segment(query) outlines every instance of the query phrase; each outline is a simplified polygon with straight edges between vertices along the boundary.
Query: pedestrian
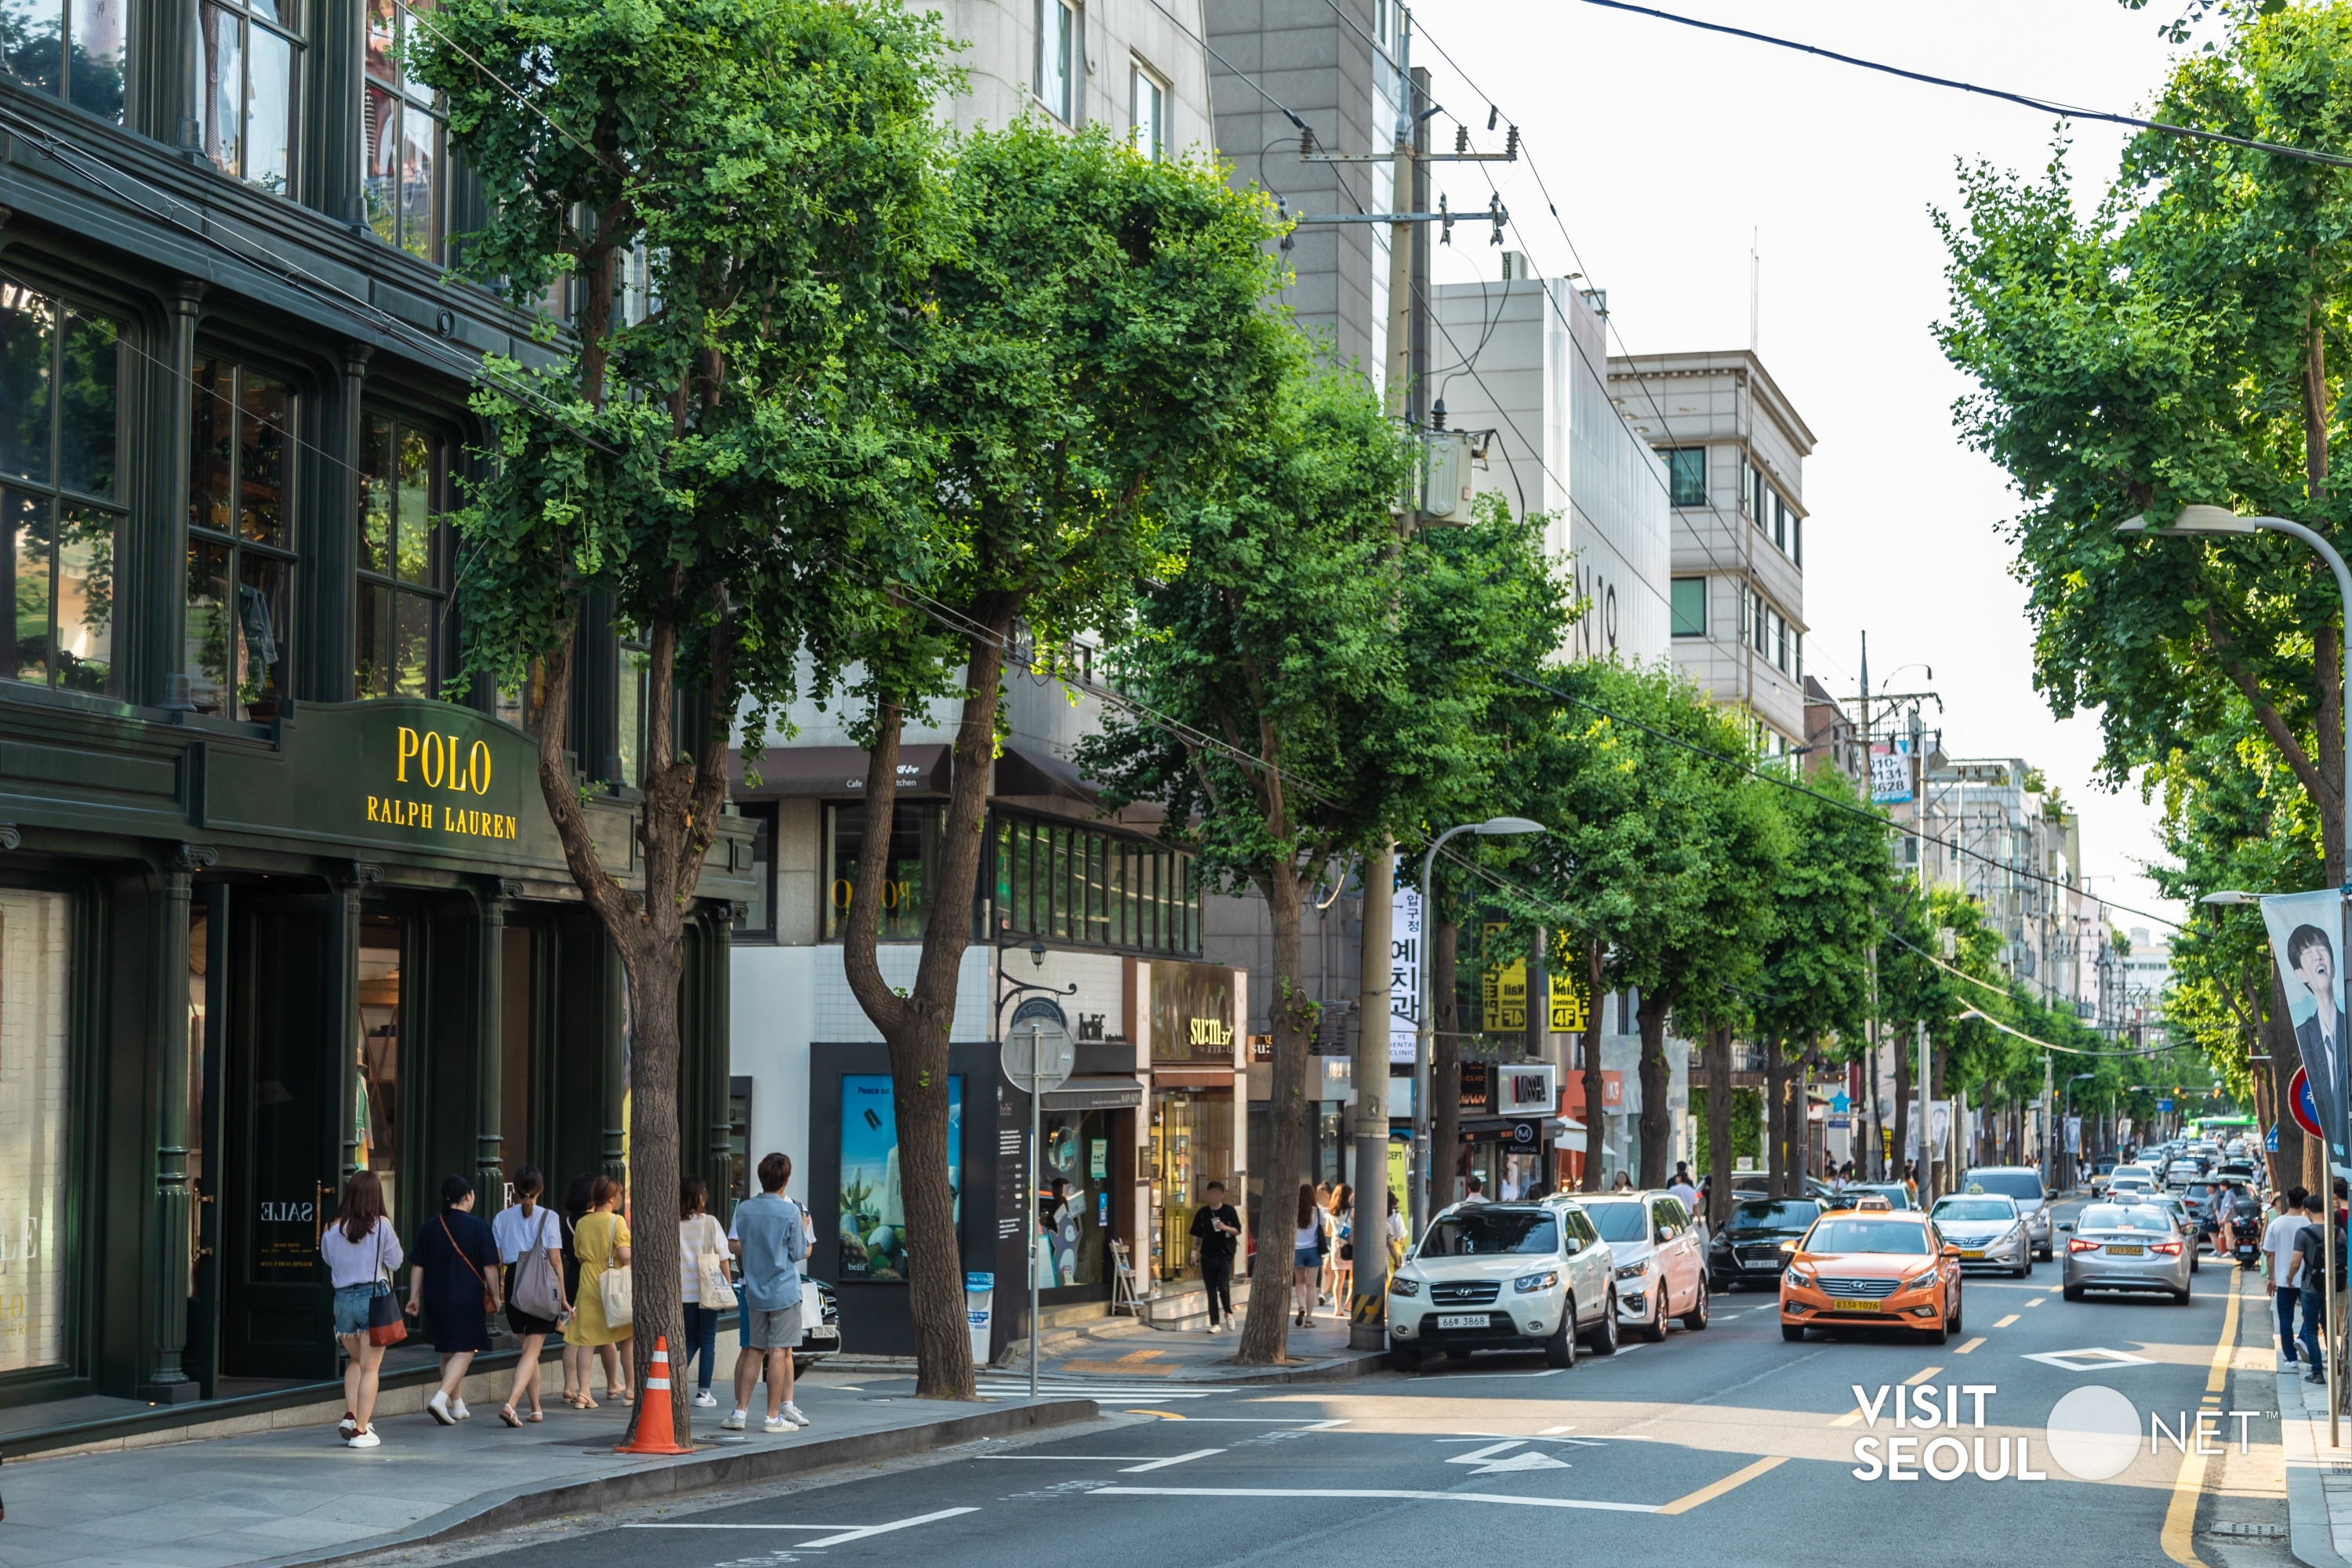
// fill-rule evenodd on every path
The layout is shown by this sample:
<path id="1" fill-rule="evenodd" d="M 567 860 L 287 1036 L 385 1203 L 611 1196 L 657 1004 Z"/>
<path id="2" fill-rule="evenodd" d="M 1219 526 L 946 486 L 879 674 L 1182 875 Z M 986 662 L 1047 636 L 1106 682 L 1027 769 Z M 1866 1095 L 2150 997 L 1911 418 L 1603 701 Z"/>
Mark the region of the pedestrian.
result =
<path id="1" fill-rule="evenodd" d="M 709 1184 L 703 1177 L 689 1174 L 681 1180 L 679 1245 L 683 1313 L 681 1365 L 691 1370 L 698 1365 L 698 1381 L 690 1403 L 698 1407 L 716 1407 L 712 1391 L 716 1334 L 725 1308 L 720 1304 L 702 1300 L 705 1278 L 715 1271 L 713 1285 L 728 1279 L 730 1251 L 726 1232 L 708 1211 Z"/>
<path id="2" fill-rule="evenodd" d="M 1694 1210 L 1700 1194 L 1693 1182 L 1687 1162 L 1678 1162 L 1668 1191 L 1688 1210 Z"/>
<path id="3" fill-rule="evenodd" d="M 1533 1183 L 1524 1195 L 1527 1201 L 1535 1202 L 1543 1200 L 1551 1194 L 1552 1189 L 1549 1183 L 1538 1181 Z"/>
<path id="4" fill-rule="evenodd" d="M 1919 1192 L 1916 1161 L 1906 1163 L 1903 1181 L 1911 1207 L 1916 1209 L 1918 1205 Z"/>
<path id="5" fill-rule="evenodd" d="M 499 1211 L 490 1224 L 503 1268 L 503 1291 L 509 1327 L 521 1349 L 508 1399 L 499 1411 L 500 1419 L 509 1427 L 543 1421 L 539 1371 L 540 1358 L 547 1338 L 559 1332 L 570 1311 L 562 1262 L 562 1232 L 555 1213 L 539 1202 L 544 1189 L 544 1175 L 534 1166 L 526 1163 L 518 1169 L 512 1181 L 518 1202 Z M 524 1310 L 518 1303 L 518 1285 L 527 1270 L 541 1270 L 559 1309 L 554 1317 L 542 1317 Z M 518 1406 L 528 1399 L 529 1416 L 519 1416 Z"/>
<path id="6" fill-rule="evenodd" d="M 793 1401 L 793 1353 L 803 1341 L 803 1285 L 798 1266 L 808 1251 L 802 1210 L 783 1193 L 793 1167 L 787 1155 L 771 1152 L 757 1166 L 761 1193 L 738 1205 L 733 1229 L 735 1251 L 741 1263 L 741 1292 L 747 1328 L 734 1373 L 734 1408 L 720 1426 L 730 1432 L 744 1429 L 752 1385 L 764 1375 L 769 1401 L 763 1430 L 775 1435 L 811 1424 Z"/>
<path id="7" fill-rule="evenodd" d="M 1224 1323 L 1234 1316 L 1230 1289 L 1233 1265 L 1242 1232 L 1239 1214 L 1227 1203 L 1223 1182 L 1212 1180 L 1204 1189 L 1205 1201 L 1194 1215 L 1190 1231 L 1195 1242 L 1204 1289 L 1208 1299 L 1209 1331 L 1213 1334 L 1225 1331 Z"/>
<path id="8" fill-rule="evenodd" d="M 1474 1173 L 1468 1176 L 1465 1183 L 1465 1194 L 1461 1202 L 1464 1206 L 1485 1204 L 1489 1201 L 1485 1194 L 1483 1179 Z"/>
<path id="9" fill-rule="evenodd" d="M 602 1279 L 608 1270 L 628 1267 L 631 1259 L 630 1234 L 626 1220 L 614 1211 L 623 1192 L 618 1183 L 601 1173 L 592 1179 L 588 1212 L 574 1226 L 574 1247 L 580 1261 L 578 1293 L 572 1297 L 574 1314 L 565 1331 L 567 1346 L 584 1347 L 604 1364 L 607 1397 L 617 1397 L 625 1405 L 633 1405 L 628 1360 L 619 1349 L 633 1338 L 629 1326 L 609 1324 L 603 1301 Z M 583 1363 L 578 1408 L 596 1408 L 596 1403 L 588 1396 L 589 1366 Z"/>
<path id="10" fill-rule="evenodd" d="M 490 1226 L 472 1214 L 477 1195 L 470 1179 L 453 1173 L 442 1183 L 440 1213 L 421 1226 L 412 1247 L 410 1289 L 406 1310 L 413 1316 L 424 1312 L 441 1368 L 440 1384 L 426 1404 L 427 1412 L 439 1425 L 449 1426 L 471 1417 L 461 1394 L 465 1377 L 476 1354 L 489 1348 L 488 1320 L 498 1309 L 500 1254 Z"/>
<path id="11" fill-rule="evenodd" d="M 1622 1169 L 1616 1173 L 1612 1184 L 1612 1191 L 1617 1193 L 1628 1193 L 1634 1190 L 1634 1185 L 1630 1173 Z"/>
<path id="12" fill-rule="evenodd" d="M 564 1299 L 576 1317 L 581 1298 L 579 1286 L 581 1267 L 576 1242 L 578 1224 L 589 1212 L 594 1177 L 584 1173 L 576 1175 L 569 1184 L 560 1219 L 563 1247 Z M 564 1382 L 562 1403 L 574 1408 L 592 1409 L 597 1407 L 589 1395 L 589 1377 L 595 1353 L 593 1347 L 571 1342 L 568 1322 L 561 1353 Z"/>
<path id="13" fill-rule="evenodd" d="M 1294 1300 L 1296 1326 L 1312 1327 L 1318 1300 L 1318 1285 L 1321 1271 L 1326 1217 L 1316 1186 L 1302 1183 L 1298 1190 L 1294 1244 Z"/>
<path id="14" fill-rule="evenodd" d="M 1317 1306 L 1330 1305 L 1333 1272 L 1328 1237 L 1328 1221 L 1331 1206 L 1332 1190 L 1328 1183 L 1318 1183 L 1313 1189 L 1315 1204 L 1325 1227 L 1318 1240 L 1318 1255 Z"/>
<path id="15" fill-rule="evenodd" d="M 1351 1185 L 1342 1183 L 1335 1188 L 1329 1211 L 1333 1268 L 1333 1301 L 1338 1308 L 1347 1308 L 1350 1302 L 1354 1269 L 1353 1228 L 1354 1192 Z"/>
<path id="16" fill-rule="evenodd" d="M 375 1342 L 369 1328 L 371 1305 L 375 1296 L 391 1294 L 390 1278 L 404 1263 L 403 1249 L 386 1215 L 379 1174 L 362 1170 L 351 1176 L 331 1225 L 320 1237 L 319 1249 L 330 1271 L 332 1298 L 333 1331 L 347 1357 L 344 1372 L 346 1409 L 337 1429 L 346 1446 L 368 1449 L 381 1444 L 372 1424 L 384 1346 Z"/>
<path id="17" fill-rule="evenodd" d="M 2290 1283 L 2300 1286 L 2300 1310 L 2304 1319 L 2300 1337 L 2306 1384 L 2325 1384 L 2325 1362 L 2319 1341 L 2321 1322 L 2326 1310 L 2326 1279 L 2324 1261 L 2326 1238 L 2320 1226 L 2329 1223 L 2326 1195 L 2316 1192 L 2306 1194 L 2303 1208 L 2309 1223 L 2295 1237 L 2290 1268 Z M 2343 1267 L 2344 1228 L 2337 1225 L 2336 1241 L 2339 1269 Z"/>
<path id="18" fill-rule="evenodd" d="M 1390 1189 L 1387 1197 L 1387 1213 L 1385 1234 L 1389 1255 L 1390 1272 L 1391 1276 L 1402 1264 L 1410 1240 L 1410 1232 L 1406 1219 L 1401 1212 L 1397 1196 L 1393 1189 Z"/>
<path id="19" fill-rule="evenodd" d="M 2266 1286 L 2272 1296 L 2284 1367 L 2294 1367 L 2297 1363 L 2296 1311 L 2301 1291 L 2289 1284 L 2294 1238 L 2308 1223 L 2302 1213 L 2307 1190 L 2298 1184 L 2286 1190 L 2274 1218 L 2267 1226 L 2263 1241 Z"/>

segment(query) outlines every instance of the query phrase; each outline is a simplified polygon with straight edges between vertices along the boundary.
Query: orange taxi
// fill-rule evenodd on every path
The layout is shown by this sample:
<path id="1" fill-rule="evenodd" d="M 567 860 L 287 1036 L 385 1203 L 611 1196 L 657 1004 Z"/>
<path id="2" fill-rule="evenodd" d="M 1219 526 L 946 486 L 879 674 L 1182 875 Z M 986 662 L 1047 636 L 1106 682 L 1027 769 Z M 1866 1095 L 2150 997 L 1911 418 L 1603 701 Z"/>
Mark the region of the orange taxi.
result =
<path id="1" fill-rule="evenodd" d="M 1789 1244 L 1780 1290 L 1780 1314 L 1784 1341 L 1801 1342 L 1811 1328 L 1884 1327 L 1918 1331 L 1937 1344 L 1962 1331 L 1960 1248 L 1948 1244 L 1924 1213 L 1890 1210 L 1882 1200 L 1872 1206 L 1827 1212 L 1816 1219 L 1801 1239 Z"/>

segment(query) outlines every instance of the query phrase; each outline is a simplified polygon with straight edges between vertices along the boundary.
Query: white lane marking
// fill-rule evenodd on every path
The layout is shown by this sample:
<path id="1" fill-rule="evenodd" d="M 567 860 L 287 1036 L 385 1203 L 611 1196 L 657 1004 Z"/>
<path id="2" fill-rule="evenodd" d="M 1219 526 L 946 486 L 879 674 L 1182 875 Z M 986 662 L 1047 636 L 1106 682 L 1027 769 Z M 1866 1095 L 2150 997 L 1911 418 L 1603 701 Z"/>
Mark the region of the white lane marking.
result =
<path id="1" fill-rule="evenodd" d="M 1076 1456 L 1059 1454 L 982 1454 L 970 1457 L 976 1459 L 995 1462 L 1108 1462 L 1120 1463 L 1146 1459 L 1148 1456 Z"/>
<path id="2" fill-rule="evenodd" d="M 1224 1452 L 1223 1447 L 1208 1447 L 1172 1457 L 1153 1459 L 1147 1462 L 1128 1466 L 1119 1473 L 1140 1473 L 1171 1467 Z"/>
<path id="3" fill-rule="evenodd" d="M 1556 1499 L 1467 1492 L 1402 1489 L 1332 1489 L 1167 1488 L 1110 1486 L 1090 1489 L 1078 1496 L 1175 1496 L 1293 1499 L 1381 1500 L 1484 1503 L 1496 1505 L 1654 1514 L 1662 1511 L 1658 1506 L 1585 1500 Z"/>
<path id="4" fill-rule="evenodd" d="M 1544 1429 L 1538 1436 L 1550 1436 L 1567 1433 L 1573 1430 L 1573 1426 L 1559 1426 Z"/>
<path id="5" fill-rule="evenodd" d="M 1552 1368 L 1540 1371 L 1501 1373 L 1454 1373 L 1442 1374 L 1447 1382 L 1466 1379 L 1538 1379 L 1558 1375 L 1568 1368 Z"/>
<path id="6" fill-rule="evenodd" d="M 1568 1464 L 1536 1451 L 1511 1454 L 1507 1458 L 1496 1458 L 1515 1449 L 1524 1448 L 1528 1440 L 1514 1438 L 1497 1442 L 1470 1452 L 1450 1457 L 1445 1463 L 1477 1466 L 1473 1474 L 1481 1474 L 1570 1468 Z"/>
<path id="7" fill-rule="evenodd" d="M 1327 1430 L 1347 1426 L 1351 1418 L 1337 1418 L 1310 1420 L 1296 1417 L 1231 1417 L 1182 1416 L 1179 1417 L 1162 1417 L 1181 1420 L 1189 1424 L 1262 1424 L 1292 1426 L 1304 1430 Z M 1126 1414 L 1153 1414 L 1147 1411 L 1129 1411 Z"/>
<path id="8" fill-rule="evenodd" d="M 854 1529 L 803 1543 L 803 1549 L 837 1545 L 977 1511 L 979 1508 L 968 1506 L 948 1509 L 896 1521 Z"/>
<path id="9" fill-rule="evenodd" d="M 2127 1366 L 2155 1364 L 2150 1359 L 2104 1348 L 2094 1347 L 2077 1350 L 2025 1354 L 2021 1357 L 2072 1372 L 2089 1372 Z"/>

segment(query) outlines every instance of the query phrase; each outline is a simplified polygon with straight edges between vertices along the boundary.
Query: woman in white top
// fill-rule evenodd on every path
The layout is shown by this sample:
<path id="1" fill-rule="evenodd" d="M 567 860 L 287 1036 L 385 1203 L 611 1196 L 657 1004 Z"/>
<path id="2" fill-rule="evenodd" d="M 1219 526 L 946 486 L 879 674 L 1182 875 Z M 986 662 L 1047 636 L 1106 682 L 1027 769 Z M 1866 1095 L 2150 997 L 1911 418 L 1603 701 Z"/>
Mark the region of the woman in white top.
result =
<path id="1" fill-rule="evenodd" d="M 369 1170 L 352 1175 L 331 1225 L 320 1236 L 320 1251 L 330 1270 L 333 1294 L 333 1329 L 348 1358 L 344 1374 L 347 1407 L 338 1429 L 347 1446 L 364 1448 L 380 1446 L 371 1420 L 377 1396 L 383 1346 L 373 1342 L 368 1328 L 371 1299 L 391 1289 L 382 1277 L 401 1268 L 404 1254 L 386 1215 L 380 1177 Z"/>
<path id="2" fill-rule="evenodd" d="M 680 1261 L 683 1311 L 683 1366 L 693 1367 L 698 1353 L 698 1389 L 691 1401 L 696 1406 L 711 1407 L 717 1403 L 711 1392 L 716 1334 L 724 1308 L 701 1303 L 701 1258 L 715 1253 L 717 1269 L 726 1273 L 730 1252 L 727 1233 L 708 1211 L 709 1187 L 706 1179 L 692 1174 L 681 1180 Z"/>
<path id="3" fill-rule="evenodd" d="M 1387 1194 L 1387 1213 L 1384 1230 L 1389 1254 L 1391 1273 L 1402 1265 L 1410 1241 L 1410 1233 L 1406 1219 L 1400 1210 L 1395 1190 L 1391 1189 Z"/>
<path id="4" fill-rule="evenodd" d="M 1294 1257 L 1294 1297 L 1296 1326 L 1312 1326 L 1322 1263 L 1322 1244 L 1328 1214 L 1318 1203 L 1315 1185 L 1302 1183 L 1298 1191 Z"/>
<path id="5" fill-rule="evenodd" d="M 516 1170 L 513 1184 L 517 1203 L 500 1210 L 492 1222 L 492 1233 L 506 1270 L 503 1295 L 509 1327 L 522 1346 L 509 1398 L 499 1414 L 509 1427 L 525 1424 L 516 1406 L 528 1396 L 530 1423 L 543 1422 L 538 1363 L 547 1337 L 558 1331 L 569 1313 L 562 1258 L 562 1234 L 555 1213 L 540 1203 L 544 1188 L 544 1176 L 535 1166 L 526 1164 Z M 549 1271 L 559 1309 L 557 1317 L 549 1320 L 525 1311 L 517 1304 L 517 1272 L 535 1250 L 541 1255 L 537 1266 Z"/>

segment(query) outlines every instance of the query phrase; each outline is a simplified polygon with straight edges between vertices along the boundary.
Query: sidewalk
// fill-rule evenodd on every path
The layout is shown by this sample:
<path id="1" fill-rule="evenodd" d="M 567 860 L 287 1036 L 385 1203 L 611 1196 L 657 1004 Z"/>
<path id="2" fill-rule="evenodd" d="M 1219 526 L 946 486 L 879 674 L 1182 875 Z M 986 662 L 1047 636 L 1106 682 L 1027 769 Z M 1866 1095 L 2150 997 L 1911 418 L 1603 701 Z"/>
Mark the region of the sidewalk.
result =
<path id="1" fill-rule="evenodd" d="M 2352 1568 L 2352 1447 L 2328 1448 L 2328 1423 L 2325 1387 L 2306 1384 L 2299 1368 L 2275 1373 L 2288 1499 L 2290 1547 L 2295 1558 L 2311 1568 Z M 2346 1420 L 2347 1442 L 2352 1445 L 2352 1417 Z"/>
<path id="2" fill-rule="evenodd" d="M 1240 1331 L 1212 1335 L 1204 1325 L 1161 1329 L 1130 1317 L 1107 1318 L 1047 1331 L 1041 1343 L 1039 1374 L 1069 1390 L 1090 1379 L 1109 1380 L 1131 1388 L 1140 1382 L 1272 1384 L 1326 1381 L 1370 1374 L 1389 1369 L 1386 1351 L 1350 1351 L 1348 1321 L 1325 1308 L 1311 1329 L 1289 1328 L 1286 1345 L 1289 1359 L 1281 1366 L 1244 1366 L 1235 1362 Z M 1013 1341 L 995 1366 L 981 1371 L 984 1387 L 1024 1381 L 1029 1363 L 1026 1340 Z M 880 1375 L 913 1375 L 911 1360 L 843 1359 L 831 1364 Z"/>
<path id="3" fill-rule="evenodd" d="M 719 1408 L 692 1410 L 697 1454 L 654 1460 L 614 1455 L 629 1412 L 614 1402 L 584 1413 L 562 1405 L 548 1393 L 544 1424 L 509 1429 L 496 1415 L 502 1394 L 467 1384 L 472 1419 L 445 1429 L 422 1414 L 378 1412 L 382 1447 L 357 1451 L 340 1445 L 331 1409 L 305 1426 L 284 1425 L 208 1440 L 151 1444 L 9 1462 L 0 1472 L 7 1518 L 0 1526 L 0 1563 L 9 1568 L 290 1568 L 672 1495 L 762 1482 L 833 1465 L 870 1461 L 1095 1417 L 1090 1399 L 994 1397 L 980 1405 L 921 1401 L 870 1392 L 858 1379 L 825 1368 L 801 1381 L 795 1397 L 813 1426 L 790 1436 L 719 1431 L 731 1399 L 722 1391 Z"/>

